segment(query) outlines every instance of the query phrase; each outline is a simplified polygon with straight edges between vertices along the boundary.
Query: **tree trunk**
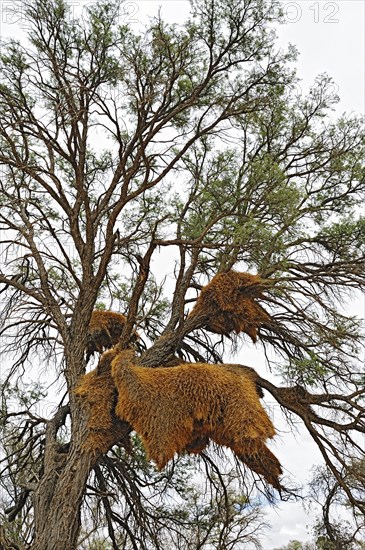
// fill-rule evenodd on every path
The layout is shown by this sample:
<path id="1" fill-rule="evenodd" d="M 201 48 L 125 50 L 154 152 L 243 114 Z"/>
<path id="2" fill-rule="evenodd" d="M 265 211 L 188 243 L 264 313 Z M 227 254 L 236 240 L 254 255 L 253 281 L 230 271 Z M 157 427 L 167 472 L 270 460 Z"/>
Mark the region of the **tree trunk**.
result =
<path id="1" fill-rule="evenodd" d="M 80 525 L 80 511 L 86 482 L 92 467 L 98 459 L 97 454 L 84 449 L 84 443 L 87 435 L 88 409 L 70 392 L 70 406 L 66 406 L 59 409 L 54 418 L 49 421 L 47 426 L 45 441 L 44 473 L 33 495 L 35 518 L 35 540 L 31 550 L 71 550 L 76 548 Z M 72 434 L 68 452 L 57 442 L 57 431 L 64 422 L 67 414 L 72 411 Z"/>
<path id="2" fill-rule="evenodd" d="M 31 550 L 76 550 L 80 526 L 80 510 L 87 479 L 91 469 L 96 459 L 92 454 L 77 447 L 73 449 L 72 453 L 60 473 L 55 469 L 44 475 L 34 495 L 34 503 L 36 524 L 35 533 L 35 540 Z"/>
<path id="3" fill-rule="evenodd" d="M 76 351 L 68 356 L 68 373 L 72 374 L 68 381 L 70 404 L 60 408 L 52 419 L 48 421 L 45 436 L 45 445 L 43 469 L 43 475 L 33 493 L 33 497 L 35 520 L 35 539 L 31 550 L 71 550 L 76 549 L 81 522 L 80 513 L 86 483 L 90 472 L 100 455 L 86 449 L 84 444 L 88 434 L 88 424 L 89 412 L 88 407 L 75 396 L 74 392 L 80 373 L 77 372 L 77 366 L 83 363 L 83 349 L 81 344 Z M 65 419 L 69 413 L 71 417 L 71 436 L 69 446 L 61 445 L 58 440 L 58 431 L 65 423 Z"/>

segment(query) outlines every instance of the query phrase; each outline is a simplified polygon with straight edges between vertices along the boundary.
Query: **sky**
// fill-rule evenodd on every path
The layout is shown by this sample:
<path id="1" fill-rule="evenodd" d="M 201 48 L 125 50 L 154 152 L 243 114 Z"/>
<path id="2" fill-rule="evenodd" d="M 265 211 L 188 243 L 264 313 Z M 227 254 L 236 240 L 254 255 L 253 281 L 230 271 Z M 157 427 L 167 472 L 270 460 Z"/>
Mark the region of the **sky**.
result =
<path id="1" fill-rule="evenodd" d="M 365 3 L 361 0 L 341 0 L 331 1 L 297 0 L 282 2 L 286 23 L 278 29 L 278 44 L 285 48 L 289 42 L 297 46 L 300 55 L 296 65 L 300 82 L 298 86 L 298 94 L 306 93 L 317 75 L 326 73 L 334 79 L 333 92 L 340 96 L 341 100 L 334 115 L 339 115 L 343 112 L 365 113 Z M 272 448 L 284 465 L 288 475 L 300 482 L 309 481 L 312 465 L 320 461 L 319 452 L 311 442 L 310 437 L 302 431 L 294 435 L 288 432 L 280 417 L 279 408 L 267 401 L 275 423 L 279 428 L 279 434 Z M 264 550 L 270 550 L 288 543 L 291 539 L 310 540 L 310 527 L 316 517 L 314 509 L 307 514 L 300 503 L 283 503 L 276 507 L 267 507 L 267 518 L 272 526 L 264 543 Z M 127 0 L 124 5 L 124 11 L 121 16 L 124 23 L 139 28 L 148 22 L 148 18 L 156 14 L 160 6 L 163 17 L 171 22 L 180 22 L 188 15 L 189 3 L 185 0 Z M 0 0 L 0 34 L 2 38 L 22 36 L 22 16 L 20 2 Z M 262 374 L 267 374 L 264 369 L 264 357 L 250 344 L 240 354 L 238 361 L 253 366 Z M 70 4 L 78 12 L 94 2 L 71 0 Z M 359 315 L 364 314 L 364 300 L 356 305 Z"/>

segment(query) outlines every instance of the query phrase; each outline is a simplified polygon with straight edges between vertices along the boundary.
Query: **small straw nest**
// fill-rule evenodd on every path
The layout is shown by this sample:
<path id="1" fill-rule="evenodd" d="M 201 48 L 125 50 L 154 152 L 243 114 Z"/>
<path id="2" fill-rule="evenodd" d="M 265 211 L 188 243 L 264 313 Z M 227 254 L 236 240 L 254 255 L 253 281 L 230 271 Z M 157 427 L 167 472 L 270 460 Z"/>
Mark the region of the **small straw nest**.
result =
<path id="1" fill-rule="evenodd" d="M 93 355 L 95 351 L 101 353 L 117 344 L 122 333 L 126 320 L 126 316 L 118 312 L 108 311 L 94 310 L 91 317 L 87 339 L 86 354 L 87 360 Z"/>
<path id="2" fill-rule="evenodd" d="M 228 271 L 230 272 L 217 274 L 207 285 L 203 287 L 190 316 L 201 316 L 205 319 L 204 326 L 212 332 L 225 335 L 234 332 L 238 333 L 243 332 L 249 335 L 253 342 L 257 341 L 258 327 L 270 321 L 270 316 L 254 298 L 262 298 L 262 285 L 263 281 L 260 276 L 242 272 Z"/>

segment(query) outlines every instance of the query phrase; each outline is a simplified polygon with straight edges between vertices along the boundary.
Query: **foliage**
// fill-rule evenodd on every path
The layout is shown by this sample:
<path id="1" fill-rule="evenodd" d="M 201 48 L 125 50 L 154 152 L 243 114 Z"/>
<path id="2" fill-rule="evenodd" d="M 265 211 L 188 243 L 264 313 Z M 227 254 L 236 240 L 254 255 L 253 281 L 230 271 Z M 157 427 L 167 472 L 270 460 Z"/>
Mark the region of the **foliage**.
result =
<path id="1" fill-rule="evenodd" d="M 311 543 L 303 543 L 297 540 L 290 540 L 288 544 L 279 548 L 275 549 L 276 550 L 320 550 Z"/>
<path id="2" fill-rule="evenodd" d="M 364 515 L 352 508 L 346 495 L 341 490 L 341 486 L 345 483 L 351 487 L 351 492 L 361 499 L 364 491 L 365 478 L 364 459 L 350 459 L 342 471 L 338 480 L 326 467 L 317 467 L 314 472 L 313 478 L 310 484 L 312 502 L 321 504 L 322 515 L 318 520 L 313 531 L 317 537 L 317 545 L 320 541 L 324 549 L 335 550 L 343 547 L 356 550 L 364 545 L 365 526 Z"/>
<path id="3" fill-rule="evenodd" d="M 114 498 L 110 509 L 120 526 L 114 534 L 117 547 L 123 549 L 133 548 L 137 541 L 139 548 L 177 548 L 182 550 L 195 549 L 209 550 L 215 548 L 234 548 L 237 543 L 249 548 L 261 548 L 259 538 L 266 526 L 258 506 L 251 503 L 248 498 L 243 496 L 240 477 L 234 469 L 222 467 L 218 470 L 207 454 L 203 456 L 198 464 L 187 456 L 177 459 L 165 473 L 157 473 L 148 462 L 143 448 L 137 436 L 133 436 L 133 455 L 128 455 L 121 448 L 102 460 L 94 473 L 98 489 L 103 493 L 113 490 Z M 100 507 L 94 510 L 88 507 L 83 525 L 99 525 L 97 531 L 85 532 L 85 539 L 79 548 L 92 548 L 103 542 L 106 548 L 112 548 L 108 542 L 108 529 L 104 510 Z M 211 483 L 211 487 L 202 485 L 201 475 L 204 469 Z"/>

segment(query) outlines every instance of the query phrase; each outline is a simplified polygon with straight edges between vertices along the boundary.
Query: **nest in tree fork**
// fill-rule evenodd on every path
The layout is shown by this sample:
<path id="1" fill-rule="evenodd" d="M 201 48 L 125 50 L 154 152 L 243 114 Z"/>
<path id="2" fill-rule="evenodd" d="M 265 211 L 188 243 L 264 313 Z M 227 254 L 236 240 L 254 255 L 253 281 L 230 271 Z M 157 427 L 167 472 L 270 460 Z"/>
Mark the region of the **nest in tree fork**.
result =
<path id="1" fill-rule="evenodd" d="M 160 470 L 174 455 L 185 451 L 197 453 L 201 452 L 211 439 L 219 445 L 229 447 L 249 468 L 263 476 L 272 485 L 280 490 L 279 477 L 282 471 L 279 461 L 266 446 L 266 440 L 274 436 L 276 430 L 260 402 L 255 381 L 255 371 L 232 365 L 222 366 L 199 363 L 170 367 L 146 368 L 135 365 L 134 353 L 129 350 L 118 353 L 114 351 L 108 352 L 112 366 L 112 375 L 118 391 L 118 400 L 115 411 L 117 416 L 129 423 L 141 437 L 149 457 L 155 461 Z"/>
<path id="2" fill-rule="evenodd" d="M 87 361 L 95 351 L 101 353 L 117 344 L 124 328 L 126 320 L 126 316 L 118 312 L 108 311 L 94 310 L 91 317 L 87 338 L 86 355 Z M 133 334 L 131 340 L 136 339 L 136 334 Z"/>
<path id="3" fill-rule="evenodd" d="M 217 274 L 207 285 L 203 287 L 190 316 L 201 316 L 204 320 L 204 326 L 209 330 L 215 333 L 227 335 L 232 332 L 238 333 L 243 332 L 249 335 L 256 343 L 258 328 L 262 325 L 270 321 L 270 316 L 255 299 L 262 298 L 262 280 L 259 275 L 230 271 Z"/>
<path id="4" fill-rule="evenodd" d="M 98 368 L 82 376 L 75 392 L 87 405 L 89 417 L 88 418 L 88 433 L 85 444 L 85 449 L 93 451 L 96 453 L 105 453 L 116 443 L 124 438 L 124 446 L 128 448 L 128 435 L 130 431 L 130 427 L 115 416 L 114 411 L 117 398 L 117 392 L 110 370 L 110 361 L 106 360 L 102 357 Z"/>

